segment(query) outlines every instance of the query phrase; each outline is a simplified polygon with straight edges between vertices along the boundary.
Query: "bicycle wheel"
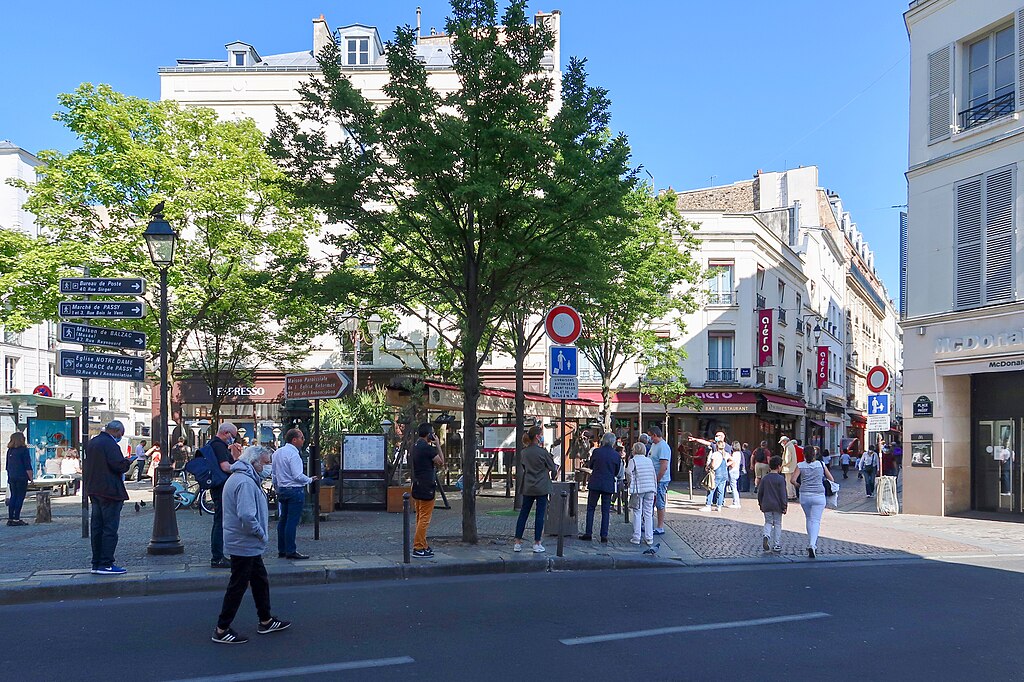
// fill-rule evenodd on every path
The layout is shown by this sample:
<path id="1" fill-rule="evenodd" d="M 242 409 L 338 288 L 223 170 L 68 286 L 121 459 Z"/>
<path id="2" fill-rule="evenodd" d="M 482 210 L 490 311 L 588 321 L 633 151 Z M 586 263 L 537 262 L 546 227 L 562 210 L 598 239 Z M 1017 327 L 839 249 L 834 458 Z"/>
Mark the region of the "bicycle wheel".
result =
<path id="1" fill-rule="evenodd" d="M 210 491 L 208 490 L 203 490 L 199 496 L 199 503 L 203 511 L 208 514 L 213 515 L 215 510 L 215 508 Z"/>

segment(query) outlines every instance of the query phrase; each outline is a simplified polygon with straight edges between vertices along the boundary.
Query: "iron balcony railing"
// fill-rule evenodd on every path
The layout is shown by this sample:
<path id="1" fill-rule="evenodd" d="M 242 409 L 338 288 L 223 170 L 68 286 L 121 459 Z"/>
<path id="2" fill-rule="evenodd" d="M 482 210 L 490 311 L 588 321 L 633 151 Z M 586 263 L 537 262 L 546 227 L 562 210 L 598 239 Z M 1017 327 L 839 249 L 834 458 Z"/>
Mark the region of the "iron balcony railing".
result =
<path id="1" fill-rule="evenodd" d="M 738 374 L 736 368 L 707 368 L 707 383 L 736 383 Z"/>
<path id="2" fill-rule="evenodd" d="M 780 376 L 778 378 L 778 388 L 781 390 L 786 390 L 786 377 Z"/>
<path id="3" fill-rule="evenodd" d="M 756 297 L 757 308 L 760 310 L 766 308 L 766 298 L 762 295 L 758 294 Z"/>
<path id="4" fill-rule="evenodd" d="M 783 308 L 778 308 L 778 321 L 783 324 L 787 324 L 787 311 Z"/>
<path id="5" fill-rule="evenodd" d="M 796 393 L 802 395 L 803 395 L 804 391 L 804 382 L 800 381 L 796 381 Z"/>
<path id="6" fill-rule="evenodd" d="M 756 383 L 762 385 L 766 384 L 766 372 L 763 370 L 756 370 L 755 379 Z"/>
<path id="7" fill-rule="evenodd" d="M 1013 113 L 1015 106 L 1015 92 L 1008 93 L 974 106 L 959 113 L 959 126 L 961 130 L 967 130 L 974 127 Z"/>
<path id="8" fill-rule="evenodd" d="M 730 291 L 708 291 L 708 303 L 711 305 L 727 305 L 729 306 L 736 305 L 737 301 L 737 293 Z"/>

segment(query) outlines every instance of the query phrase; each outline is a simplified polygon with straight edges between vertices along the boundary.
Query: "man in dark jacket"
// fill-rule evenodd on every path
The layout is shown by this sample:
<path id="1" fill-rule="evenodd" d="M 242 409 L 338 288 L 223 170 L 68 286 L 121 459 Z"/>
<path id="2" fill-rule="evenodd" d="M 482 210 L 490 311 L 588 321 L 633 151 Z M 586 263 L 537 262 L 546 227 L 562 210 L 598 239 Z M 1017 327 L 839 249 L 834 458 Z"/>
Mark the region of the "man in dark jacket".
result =
<path id="1" fill-rule="evenodd" d="M 124 482 L 124 476 L 130 465 L 130 459 L 125 457 L 118 443 L 124 435 L 124 426 L 120 421 L 114 420 L 107 424 L 104 431 L 89 441 L 86 448 L 87 456 L 83 468 L 84 494 L 88 494 L 92 507 L 91 518 L 92 574 L 115 575 L 127 573 L 125 569 L 114 564 L 114 554 L 118 540 L 120 515 L 124 502 L 128 497 Z"/>
<path id="2" fill-rule="evenodd" d="M 611 501 L 616 489 L 616 483 L 623 465 L 620 455 L 615 449 L 616 435 L 610 431 L 602 437 L 601 446 L 595 449 L 591 455 L 588 469 L 592 469 L 589 480 L 586 525 L 586 532 L 578 537 L 582 540 L 591 540 L 594 521 L 594 515 L 599 499 L 601 504 L 601 521 L 600 536 L 601 542 L 607 542 L 609 526 Z"/>
<path id="3" fill-rule="evenodd" d="M 211 496 L 215 508 L 211 533 L 211 567 L 231 569 L 231 563 L 224 555 L 223 520 L 223 513 L 221 501 L 225 483 L 221 484 L 210 489 Z M 230 473 L 234 458 L 231 452 L 231 448 L 238 436 L 238 431 L 234 424 L 225 422 L 220 425 L 216 435 L 209 442 L 222 472 Z"/>

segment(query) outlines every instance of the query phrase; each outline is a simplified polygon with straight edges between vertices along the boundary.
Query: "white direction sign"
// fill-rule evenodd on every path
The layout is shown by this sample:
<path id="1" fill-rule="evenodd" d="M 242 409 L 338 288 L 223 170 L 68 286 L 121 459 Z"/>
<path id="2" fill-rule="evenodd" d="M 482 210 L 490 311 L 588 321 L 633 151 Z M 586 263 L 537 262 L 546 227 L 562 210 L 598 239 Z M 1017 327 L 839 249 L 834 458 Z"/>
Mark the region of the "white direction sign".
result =
<path id="1" fill-rule="evenodd" d="M 549 379 L 549 397 L 554 399 L 563 400 L 573 400 L 578 399 L 578 378 L 575 376 L 567 376 L 551 375 Z"/>
<path id="2" fill-rule="evenodd" d="M 551 376 L 570 376 L 574 377 L 578 376 L 577 355 L 577 348 L 574 346 L 552 346 L 550 349 L 550 355 L 549 372 Z"/>
<path id="3" fill-rule="evenodd" d="M 883 432 L 887 431 L 891 428 L 890 411 L 890 396 L 887 394 L 870 394 L 868 399 L 867 432 Z"/>

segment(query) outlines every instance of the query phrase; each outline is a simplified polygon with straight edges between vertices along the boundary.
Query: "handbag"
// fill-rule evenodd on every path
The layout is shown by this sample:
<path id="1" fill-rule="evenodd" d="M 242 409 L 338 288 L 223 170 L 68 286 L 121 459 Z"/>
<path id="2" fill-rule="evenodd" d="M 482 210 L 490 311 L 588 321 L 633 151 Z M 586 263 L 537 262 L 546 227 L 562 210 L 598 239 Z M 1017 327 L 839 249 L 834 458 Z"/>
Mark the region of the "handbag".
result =
<path id="1" fill-rule="evenodd" d="M 715 471 L 712 469 L 708 469 L 701 483 L 703 486 L 709 490 L 714 489 L 716 484 L 715 475 Z"/>
<path id="2" fill-rule="evenodd" d="M 836 490 L 834 488 L 832 483 L 829 479 L 825 474 L 824 466 L 822 463 L 823 475 L 823 484 L 825 492 L 826 497 L 831 497 L 836 494 Z"/>

